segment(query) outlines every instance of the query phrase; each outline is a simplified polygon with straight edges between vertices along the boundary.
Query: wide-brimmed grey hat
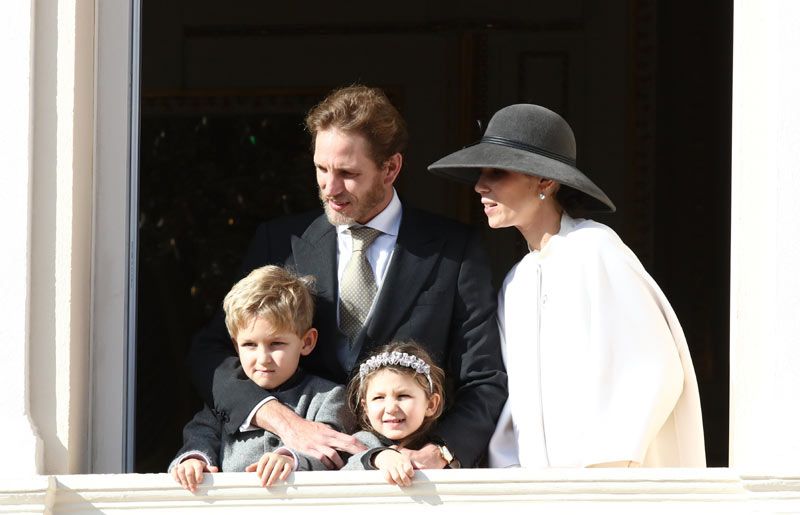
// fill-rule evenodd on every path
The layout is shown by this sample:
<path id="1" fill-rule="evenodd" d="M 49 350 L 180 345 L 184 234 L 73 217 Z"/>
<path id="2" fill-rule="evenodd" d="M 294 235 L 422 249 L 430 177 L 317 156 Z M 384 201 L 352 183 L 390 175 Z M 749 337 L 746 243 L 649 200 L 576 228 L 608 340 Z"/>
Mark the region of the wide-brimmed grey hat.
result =
<path id="1" fill-rule="evenodd" d="M 546 108 L 530 104 L 516 104 L 501 109 L 492 117 L 482 138 L 478 143 L 453 153 L 431 164 L 427 169 L 435 174 L 474 184 L 477 180 L 482 168 L 498 168 L 551 179 L 578 192 L 574 200 L 583 211 L 616 211 L 615 206 L 605 193 L 576 167 L 576 144 L 572 130 L 566 121 L 556 113 Z"/>

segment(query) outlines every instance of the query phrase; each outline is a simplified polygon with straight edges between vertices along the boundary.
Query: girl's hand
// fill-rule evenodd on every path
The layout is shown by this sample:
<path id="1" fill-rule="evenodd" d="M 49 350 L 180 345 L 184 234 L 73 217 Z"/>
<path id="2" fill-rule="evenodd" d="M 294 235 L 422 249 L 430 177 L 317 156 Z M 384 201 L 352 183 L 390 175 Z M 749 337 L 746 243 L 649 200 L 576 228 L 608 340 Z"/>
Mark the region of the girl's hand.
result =
<path id="1" fill-rule="evenodd" d="M 262 487 L 272 486 L 277 479 L 284 481 L 286 480 L 295 467 L 294 459 L 290 456 L 269 452 L 263 455 L 258 462 L 248 465 L 245 469 L 246 473 L 255 471 L 260 480 Z"/>
<path id="2" fill-rule="evenodd" d="M 438 446 L 434 444 L 430 443 L 418 450 L 413 450 L 405 448 L 399 449 L 403 454 L 409 458 L 412 464 L 415 469 L 441 469 L 447 466 L 447 462 L 443 458 Z"/>
<path id="3" fill-rule="evenodd" d="M 409 458 L 394 449 L 387 449 L 378 453 L 373 460 L 376 467 L 380 470 L 384 471 L 384 477 L 388 483 L 403 486 L 410 486 L 412 482 L 412 478 L 414 474 L 414 469 Z"/>
<path id="4" fill-rule="evenodd" d="M 198 484 L 203 483 L 203 472 L 207 472 L 211 473 L 218 472 L 219 468 L 215 466 L 209 466 L 202 460 L 194 458 L 188 458 L 177 465 L 172 469 L 171 474 L 175 481 L 181 484 L 181 486 L 191 492 L 195 492 Z"/>

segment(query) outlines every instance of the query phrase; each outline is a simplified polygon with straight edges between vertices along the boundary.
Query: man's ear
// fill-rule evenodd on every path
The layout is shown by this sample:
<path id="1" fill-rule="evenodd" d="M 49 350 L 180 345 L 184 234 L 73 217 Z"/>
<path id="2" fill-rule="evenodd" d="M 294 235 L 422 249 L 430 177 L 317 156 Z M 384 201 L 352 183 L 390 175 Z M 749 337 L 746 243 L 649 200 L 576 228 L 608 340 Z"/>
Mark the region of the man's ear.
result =
<path id="1" fill-rule="evenodd" d="M 318 333 L 317 329 L 312 327 L 303 335 L 302 340 L 302 345 L 299 353 L 303 356 L 309 355 L 313 350 L 317 342 L 318 337 Z"/>
<path id="2" fill-rule="evenodd" d="M 397 178 L 402 167 L 403 161 L 403 157 L 401 153 L 396 153 L 389 157 L 383 164 L 382 171 L 386 174 L 383 180 L 384 184 L 389 185 L 393 184 Z"/>
<path id="3" fill-rule="evenodd" d="M 425 417 L 430 417 L 434 415 L 437 411 L 441 402 L 441 395 L 437 393 L 430 394 L 428 401 L 428 405 L 425 412 Z"/>

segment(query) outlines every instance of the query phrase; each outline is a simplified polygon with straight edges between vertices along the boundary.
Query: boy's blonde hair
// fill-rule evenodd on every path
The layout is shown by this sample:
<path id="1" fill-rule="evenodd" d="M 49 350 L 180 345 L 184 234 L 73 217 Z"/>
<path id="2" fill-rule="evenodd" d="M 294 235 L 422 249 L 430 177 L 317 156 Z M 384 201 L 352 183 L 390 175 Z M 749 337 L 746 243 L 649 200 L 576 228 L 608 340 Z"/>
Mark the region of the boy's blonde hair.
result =
<path id="1" fill-rule="evenodd" d="M 223 306 L 225 314 L 225 323 L 230 336 L 234 341 L 240 329 L 257 318 L 264 319 L 280 331 L 290 330 L 301 338 L 311 328 L 314 315 L 313 276 L 299 276 L 283 267 L 268 265 L 254 270 L 234 285 L 224 299 Z"/>

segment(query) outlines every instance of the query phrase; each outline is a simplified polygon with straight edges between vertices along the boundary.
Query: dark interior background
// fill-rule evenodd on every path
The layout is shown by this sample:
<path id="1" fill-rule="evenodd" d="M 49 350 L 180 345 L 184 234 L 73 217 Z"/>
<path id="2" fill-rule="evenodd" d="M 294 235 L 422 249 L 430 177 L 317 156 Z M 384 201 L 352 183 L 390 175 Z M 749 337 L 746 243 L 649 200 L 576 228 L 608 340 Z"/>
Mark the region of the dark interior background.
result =
<path id="1" fill-rule="evenodd" d="M 184 360 L 193 333 L 207 321 L 234 280 L 243 251 L 259 221 L 317 206 L 309 142 L 301 124 L 305 113 L 331 89 L 357 82 L 384 88 L 407 119 L 412 137 L 397 189 L 405 202 L 482 227 L 497 283 L 526 250 L 515 230 L 489 231 L 472 190 L 426 173 L 426 164 L 479 138 L 478 121 L 486 122 L 496 110 L 511 103 L 528 102 L 547 106 L 562 114 L 572 125 L 578 142 L 578 165 L 616 202 L 618 213 L 594 217 L 614 228 L 639 257 L 669 297 L 686 331 L 700 385 L 709 466 L 727 466 L 728 428 L 731 73 L 732 51 L 732 1 L 695 3 L 683 0 L 438 1 L 413 0 L 384 6 L 360 0 L 342 4 L 312 0 L 300 3 L 193 0 L 142 1 L 142 70 L 137 338 L 136 472 L 163 472 L 181 443 L 181 429 L 201 403 L 190 383 Z"/>

